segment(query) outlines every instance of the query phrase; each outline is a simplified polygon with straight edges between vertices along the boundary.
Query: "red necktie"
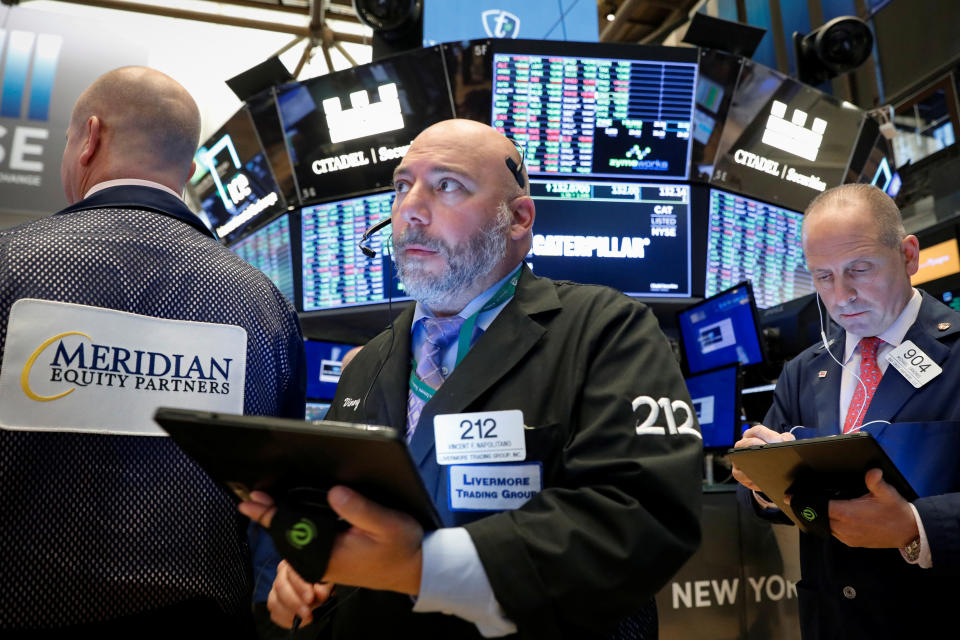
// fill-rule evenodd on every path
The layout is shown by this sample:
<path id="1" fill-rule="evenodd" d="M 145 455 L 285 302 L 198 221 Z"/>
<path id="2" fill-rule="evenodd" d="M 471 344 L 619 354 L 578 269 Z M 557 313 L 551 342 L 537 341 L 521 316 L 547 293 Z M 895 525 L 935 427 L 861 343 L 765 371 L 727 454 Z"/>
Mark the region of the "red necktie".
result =
<path id="1" fill-rule="evenodd" d="M 859 374 L 862 384 L 858 383 L 847 413 L 843 428 L 843 433 L 848 433 L 861 425 L 865 414 L 878 385 L 882 375 L 877 362 L 877 354 L 879 346 L 883 341 L 877 337 L 863 337 L 859 343 L 861 360 Z"/>

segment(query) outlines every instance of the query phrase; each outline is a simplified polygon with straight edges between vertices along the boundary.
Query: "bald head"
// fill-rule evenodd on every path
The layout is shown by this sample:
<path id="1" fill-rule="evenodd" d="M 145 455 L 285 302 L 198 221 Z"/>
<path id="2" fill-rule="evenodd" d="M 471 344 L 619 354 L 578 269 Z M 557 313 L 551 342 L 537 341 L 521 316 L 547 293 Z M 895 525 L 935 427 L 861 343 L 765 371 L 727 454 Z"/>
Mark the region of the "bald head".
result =
<path id="1" fill-rule="evenodd" d="M 158 71 L 142 67 L 123 67 L 100 76 L 79 97 L 73 109 L 64 156 L 63 180 L 68 197 L 72 201 L 82 198 L 86 189 L 101 181 L 119 178 L 137 178 L 157 181 L 180 192 L 189 176 L 200 133 L 200 115 L 196 104 L 186 89 L 170 77 Z"/>
<path id="2" fill-rule="evenodd" d="M 484 172 L 484 178 L 502 190 L 505 198 L 510 198 L 522 195 L 529 195 L 529 182 L 519 149 L 514 143 L 490 126 L 477 121 L 462 119 L 454 119 L 440 122 L 429 127 L 416 137 L 411 146 L 411 152 L 421 147 L 452 148 L 463 154 L 468 154 L 490 170 Z M 513 173 L 506 163 L 507 159 L 511 159 L 523 177 L 523 187 L 520 187 Z"/>
<path id="3" fill-rule="evenodd" d="M 898 248 L 906 234 L 899 209 L 891 197 L 875 186 L 861 183 L 852 183 L 838 186 L 821 193 L 808 205 L 804 215 L 804 230 L 815 219 L 824 215 L 841 216 L 851 215 L 858 211 L 863 211 L 868 224 L 872 224 L 881 245 L 891 248 Z"/>

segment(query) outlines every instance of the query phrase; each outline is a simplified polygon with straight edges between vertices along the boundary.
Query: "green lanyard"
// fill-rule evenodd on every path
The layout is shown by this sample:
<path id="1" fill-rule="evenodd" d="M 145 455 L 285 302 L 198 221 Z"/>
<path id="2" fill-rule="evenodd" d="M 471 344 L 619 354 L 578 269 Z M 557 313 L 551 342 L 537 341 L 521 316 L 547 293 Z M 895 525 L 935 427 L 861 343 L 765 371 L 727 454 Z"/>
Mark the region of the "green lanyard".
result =
<path id="1" fill-rule="evenodd" d="M 459 366 L 471 346 L 471 341 L 478 317 L 482 313 L 493 309 L 507 301 L 514 295 L 522 269 L 522 264 L 491 298 L 483 307 L 466 319 L 462 325 L 458 335 L 457 357 L 455 366 Z M 420 379 L 416 373 L 417 363 L 414 358 L 409 379 L 409 387 L 412 392 L 426 402 L 432 398 L 436 390 Z"/>

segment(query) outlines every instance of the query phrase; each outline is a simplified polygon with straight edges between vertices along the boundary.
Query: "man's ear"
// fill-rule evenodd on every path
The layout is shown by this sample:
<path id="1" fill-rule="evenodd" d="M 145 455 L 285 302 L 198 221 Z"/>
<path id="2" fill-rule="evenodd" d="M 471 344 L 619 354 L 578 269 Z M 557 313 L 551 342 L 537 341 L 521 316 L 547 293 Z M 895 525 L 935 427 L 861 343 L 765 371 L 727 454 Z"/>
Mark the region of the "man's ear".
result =
<path id="1" fill-rule="evenodd" d="M 918 238 L 914 235 L 908 235 L 901 241 L 901 251 L 904 257 L 906 266 L 906 271 L 908 276 L 912 276 L 917 273 L 919 266 L 919 245 Z"/>
<path id="2" fill-rule="evenodd" d="M 529 234 L 534 222 L 535 216 L 535 207 L 533 199 L 529 196 L 519 196 L 509 203 L 509 207 L 512 214 L 512 221 L 510 229 L 510 234 L 512 239 L 517 240 L 524 238 Z"/>
<path id="3" fill-rule="evenodd" d="M 83 133 L 84 139 L 80 154 L 78 159 L 81 165 L 88 166 L 100 148 L 101 123 L 97 116 L 90 116 L 86 122 Z"/>

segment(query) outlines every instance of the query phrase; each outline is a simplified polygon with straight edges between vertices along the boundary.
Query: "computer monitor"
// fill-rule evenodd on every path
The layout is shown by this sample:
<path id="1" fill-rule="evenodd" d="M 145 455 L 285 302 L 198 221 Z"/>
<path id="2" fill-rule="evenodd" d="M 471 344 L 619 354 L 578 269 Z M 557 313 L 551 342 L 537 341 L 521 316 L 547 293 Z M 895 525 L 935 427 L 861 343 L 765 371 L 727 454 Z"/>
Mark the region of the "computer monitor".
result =
<path id="1" fill-rule="evenodd" d="M 493 40 L 492 126 L 525 147 L 526 166 L 530 176 L 662 180 L 682 180 L 688 177 L 691 124 L 696 89 L 698 49 L 688 48 L 514 40 Z"/>
<path id="2" fill-rule="evenodd" d="M 842 184 L 865 117 L 864 112 L 855 106 L 803 84 L 779 72 L 745 59 L 728 112 L 716 157 L 712 184 L 761 198 L 795 210 L 804 210 L 811 200 L 826 189 Z"/>
<path id="3" fill-rule="evenodd" d="M 735 364 L 685 378 L 686 383 L 701 430 L 704 450 L 725 450 L 733 446 L 741 434 L 740 387 L 739 365 Z"/>
<path id="4" fill-rule="evenodd" d="M 531 179 L 530 187 L 536 206 L 532 248 L 526 259 L 534 273 L 556 279 L 611 286 L 633 296 L 650 297 L 691 297 L 690 240 L 690 186 L 683 184 L 618 183 L 601 181 L 544 180 Z"/>
<path id="5" fill-rule="evenodd" d="M 211 137 L 206 140 L 195 155 L 196 169 L 187 186 L 193 196 L 201 206 L 200 214 L 220 239 L 229 242 L 239 237 L 246 228 L 285 209 L 286 203 L 256 129 L 248 106 L 243 106 Z"/>
<path id="6" fill-rule="evenodd" d="M 300 216 L 302 269 L 302 310 L 306 312 L 379 303 L 389 300 L 407 300 L 406 295 L 392 276 L 392 263 L 387 249 L 389 244 L 389 228 L 371 236 L 369 245 L 377 254 L 375 258 L 369 258 L 362 253 L 358 245 L 363 233 L 377 222 L 390 216 L 394 193 L 389 191 L 302 207 Z"/>
<path id="7" fill-rule="evenodd" d="M 439 46 L 405 52 L 368 64 L 283 86 L 277 90 L 278 105 L 302 203 L 311 203 L 330 196 L 345 196 L 390 185 L 393 171 L 405 154 L 414 137 L 430 125 L 453 117 L 454 113 L 441 51 Z"/>
<path id="8" fill-rule="evenodd" d="M 313 402 L 307 402 L 305 406 L 305 420 L 324 420 L 331 405 L 329 403 Z"/>
<path id="9" fill-rule="evenodd" d="M 802 214 L 719 189 L 710 189 L 707 234 L 707 252 L 704 295 L 709 297 L 744 280 L 751 282 L 757 305 L 761 308 L 772 307 L 813 292 L 813 280 L 807 269 L 801 243 Z"/>
<path id="10" fill-rule="evenodd" d="M 754 365 L 764 362 L 765 354 L 759 327 L 758 314 L 750 283 L 745 281 L 733 287 L 708 298 L 677 313 L 677 318 L 687 370 L 690 374 L 697 374 L 707 370 L 731 364 Z"/>
<path id="11" fill-rule="evenodd" d="M 304 343 L 307 363 L 307 398 L 314 400 L 329 400 L 333 398 L 339 381 L 342 365 L 343 356 L 356 345 L 305 339 Z"/>
<path id="12" fill-rule="evenodd" d="M 295 303 L 295 293 L 290 222 L 289 214 L 285 214 L 238 241 L 230 247 L 234 252 L 253 266 L 265 273 L 277 287 L 291 302 Z"/>

